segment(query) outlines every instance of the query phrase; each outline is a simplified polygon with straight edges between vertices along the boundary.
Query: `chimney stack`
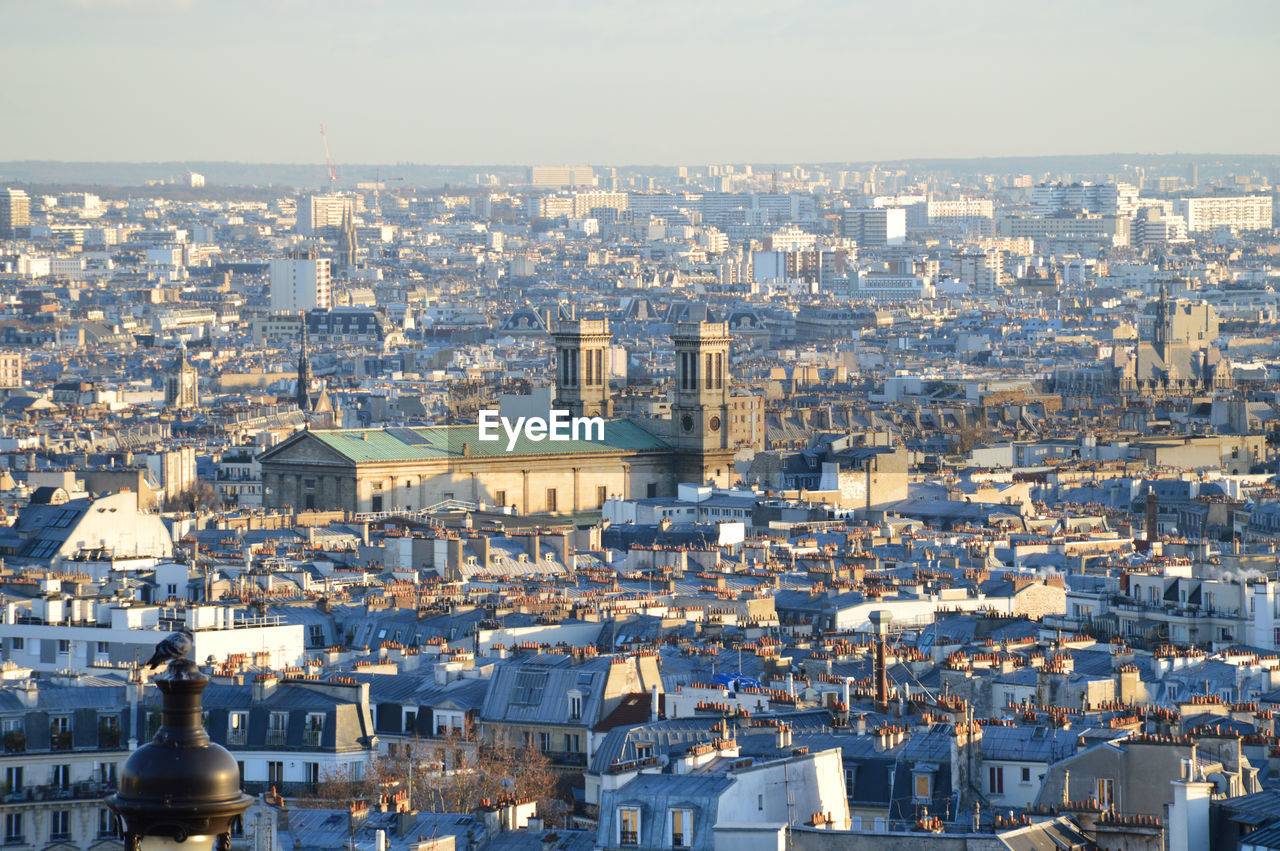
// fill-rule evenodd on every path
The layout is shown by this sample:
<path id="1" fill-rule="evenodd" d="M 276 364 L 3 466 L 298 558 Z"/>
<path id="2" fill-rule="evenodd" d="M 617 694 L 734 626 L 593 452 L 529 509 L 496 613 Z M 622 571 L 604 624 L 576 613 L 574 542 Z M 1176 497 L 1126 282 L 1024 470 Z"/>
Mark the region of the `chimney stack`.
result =
<path id="1" fill-rule="evenodd" d="M 882 712 L 888 711 L 888 685 L 886 651 L 886 638 L 892 617 L 892 613 L 886 610 L 875 610 L 870 613 L 870 618 L 876 639 L 874 672 L 875 676 L 875 701 L 878 710 Z"/>

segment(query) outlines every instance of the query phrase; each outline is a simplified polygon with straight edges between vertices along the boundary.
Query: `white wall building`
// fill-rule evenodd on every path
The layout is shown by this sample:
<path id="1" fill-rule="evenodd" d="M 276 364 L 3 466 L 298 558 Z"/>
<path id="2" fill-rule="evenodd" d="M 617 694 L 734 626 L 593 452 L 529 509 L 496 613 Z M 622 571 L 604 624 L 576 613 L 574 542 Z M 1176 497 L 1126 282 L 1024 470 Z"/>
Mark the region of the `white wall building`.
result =
<path id="1" fill-rule="evenodd" d="M 349 214 L 354 215 L 354 199 L 349 196 L 334 194 L 323 194 L 304 197 L 298 200 L 295 230 L 302 235 L 312 236 L 320 229 L 342 226 L 345 217 Z"/>
<path id="2" fill-rule="evenodd" d="M 1190 233 L 1228 228 L 1239 230 L 1256 230 L 1271 229 L 1273 222 L 1273 204 L 1270 196 L 1252 196 L 1183 198 L 1175 204 L 1175 210 L 1186 220 L 1186 229 Z"/>
<path id="3" fill-rule="evenodd" d="M 34 600 L 30 611 L 13 602 L 6 605 L 4 622 L 0 626 L 3 659 L 42 672 L 70 671 L 87 672 L 103 667 L 124 668 L 148 661 L 157 643 L 181 624 L 193 630 L 195 646 L 192 657 L 202 665 L 210 656 L 222 663 L 230 654 L 267 654 L 271 668 L 296 665 L 305 660 L 305 638 L 302 624 L 285 624 L 277 617 L 256 618 L 226 606 L 188 606 L 182 613 L 156 606 L 112 604 L 95 604 L 90 600 L 55 597 Z"/>
<path id="4" fill-rule="evenodd" d="M 332 305 L 332 292 L 330 274 L 330 261 L 326 258 L 277 258 L 270 262 L 270 303 L 272 312 L 294 312 L 320 309 L 329 310 Z"/>

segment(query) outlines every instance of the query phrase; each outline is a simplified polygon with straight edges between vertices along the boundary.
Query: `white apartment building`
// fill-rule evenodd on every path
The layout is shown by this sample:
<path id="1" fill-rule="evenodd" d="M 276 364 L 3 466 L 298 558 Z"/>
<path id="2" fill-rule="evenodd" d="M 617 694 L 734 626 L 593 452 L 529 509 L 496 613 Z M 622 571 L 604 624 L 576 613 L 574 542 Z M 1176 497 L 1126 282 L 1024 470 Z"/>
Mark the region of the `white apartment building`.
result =
<path id="1" fill-rule="evenodd" d="M 629 205 L 629 194 L 621 192 L 591 191 L 593 192 L 579 193 L 575 194 L 572 199 L 572 215 L 577 218 L 588 217 L 593 209 L 607 208 L 623 212 L 627 210 Z"/>
<path id="2" fill-rule="evenodd" d="M 842 220 L 842 236 L 855 240 L 860 248 L 901 244 L 906 238 L 906 210 L 900 207 L 892 208 L 876 208 L 849 208 L 843 211 Z"/>
<path id="3" fill-rule="evenodd" d="M 277 668 L 300 664 L 305 658 L 305 638 L 302 624 L 284 624 L 278 616 L 253 617 L 224 605 L 189 606 L 182 610 L 155 606 L 105 602 L 67 597 L 53 596 L 31 600 L 29 608 L 13 601 L 6 605 L 0 629 L 0 657 L 19 666 L 42 672 L 74 671 L 86 674 L 104 668 L 126 668 L 149 659 L 157 643 L 183 624 L 194 632 L 193 658 L 202 664 L 211 657 L 220 663 L 233 654 L 244 654 Z"/>
<path id="4" fill-rule="evenodd" d="M 1139 200 L 1138 187 L 1125 183 L 1094 184 L 1085 182 L 1070 184 L 1040 184 L 1032 190 L 1032 204 L 1046 212 L 1054 212 L 1064 210 L 1080 210 L 1103 215 L 1115 215 L 1130 217 L 1136 212 Z"/>
<path id="5" fill-rule="evenodd" d="M 354 216 L 354 197 L 336 194 L 322 194 L 303 197 L 298 202 L 295 230 L 302 235 L 312 236 L 324 228 L 341 227 L 348 213 Z"/>
<path id="6" fill-rule="evenodd" d="M 942 219 L 971 218 L 979 218 L 992 219 L 994 215 L 994 209 L 993 202 L 989 199 L 959 199 L 955 200 L 945 200 L 929 201 L 926 205 L 927 219 L 931 222 Z"/>
<path id="7" fill-rule="evenodd" d="M 1270 196 L 1250 196 L 1183 198 L 1176 203 L 1175 210 L 1185 219 L 1187 231 L 1191 233 L 1228 228 L 1239 230 L 1257 230 L 1270 229 L 1273 225 L 1273 203 Z"/>
<path id="8" fill-rule="evenodd" d="M 858 298 L 870 298 L 881 301 L 894 301 L 928 299 L 934 298 L 936 294 L 935 286 L 928 278 L 912 275 L 892 275 L 862 272 L 858 274 L 856 294 Z"/>
<path id="9" fill-rule="evenodd" d="M 294 312 L 320 309 L 325 310 L 332 308 L 332 291 L 330 273 L 330 261 L 326 258 L 278 258 L 270 261 L 270 305 L 273 312 Z"/>

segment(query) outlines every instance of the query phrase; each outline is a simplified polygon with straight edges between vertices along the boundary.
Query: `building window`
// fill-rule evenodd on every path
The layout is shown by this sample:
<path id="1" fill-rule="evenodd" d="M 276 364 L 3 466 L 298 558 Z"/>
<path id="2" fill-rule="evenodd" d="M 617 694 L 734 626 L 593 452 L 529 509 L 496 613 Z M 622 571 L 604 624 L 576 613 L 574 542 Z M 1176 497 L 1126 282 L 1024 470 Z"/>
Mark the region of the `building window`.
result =
<path id="1" fill-rule="evenodd" d="M 582 717 L 582 695 L 574 694 L 569 695 L 569 712 L 570 720 L 580 720 Z"/>
<path id="2" fill-rule="evenodd" d="M 3 744 L 5 753 L 20 753 L 26 751 L 26 742 L 24 721 L 20 718 L 12 718 L 3 720 Z"/>
<path id="3" fill-rule="evenodd" d="M 989 793 L 997 795 L 1003 795 L 1003 783 L 1004 772 L 1002 766 L 993 765 L 989 767 Z"/>
<path id="4" fill-rule="evenodd" d="M 646 484 L 646 498 L 657 498 L 657 484 L 652 482 Z"/>
<path id="5" fill-rule="evenodd" d="M 94 777 L 97 781 L 107 785 L 113 786 L 117 783 L 118 777 L 118 764 L 114 762 L 101 762 L 95 764 L 94 773 Z"/>
<path id="6" fill-rule="evenodd" d="M 50 719 L 51 750 L 71 750 L 72 744 L 71 719 L 66 716 L 58 716 Z"/>
<path id="7" fill-rule="evenodd" d="M 619 844 L 625 846 L 638 846 L 640 841 L 640 809 L 633 807 L 626 807 L 618 809 L 619 834 Z"/>
<path id="8" fill-rule="evenodd" d="M 676 848 L 690 847 L 691 843 L 692 823 L 692 811 L 684 809 L 671 809 L 671 847 Z"/>
<path id="9" fill-rule="evenodd" d="M 608 496 L 607 485 L 600 485 L 597 489 L 597 502 L 602 506 L 607 500 Z"/>
<path id="10" fill-rule="evenodd" d="M 5 844 L 20 844 L 24 842 L 24 828 L 23 813 L 19 812 L 6 813 L 5 820 Z"/>
<path id="11" fill-rule="evenodd" d="M 53 841 L 67 839 L 70 837 L 70 812 L 62 809 L 51 813 L 50 839 Z"/>
<path id="12" fill-rule="evenodd" d="M 1021 767 L 1021 782 L 1025 783 L 1029 783 L 1031 780 L 1031 771 L 1029 767 Z"/>
<path id="13" fill-rule="evenodd" d="M 304 762 L 305 778 L 305 782 L 313 787 L 320 782 L 320 768 L 319 763 L 315 762 Z"/>
<path id="14" fill-rule="evenodd" d="M 325 717 L 323 713 L 308 713 L 305 720 L 303 745 L 310 747 L 319 747 L 321 743 L 321 738 L 323 731 Z"/>
<path id="15" fill-rule="evenodd" d="M 281 746 L 285 744 L 286 727 L 288 715 L 284 712 L 272 712 L 269 716 L 266 745 L 271 746 Z"/>
<path id="16" fill-rule="evenodd" d="M 1105 808 L 1111 806 L 1113 801 L 1113 780 L 1110 778 L 1097 778 L 1097 801 L 1100 806 Z"/>
<path id="17" fill-rule="evenodd" d="M 113 837 L 119 835 L 119 830 L 117 818 L 112 811 L 106 808 L 99 808 L 98 813 L 98 833 L 99 837 Z"/>
<path id="18" fill-rule="evenodd" d="M 757 794 L 757 807 L 758 811 L 763 811 L 764 807 L 763 806 L 763 794 Z"/>
<path id="19" fill-rule="evenodd" d="M 916 774 L 914 777 L 914 798 L 918 801 L 927 801 L 931 799 L 931 776 L 927 774 Z"/>
<path id="20" fill-rule="evenodd" d="M 549 488 L 546 492 L 546 510 L 549 512 L 554 512 L 558 510 L 557 491 L 555 488 Z"/>
<path id="21" fill-rule="evenodd" d="M 60 654 L 69 654 L 70 650 L 70 641 L 67 639 L 58 639 L 57 652 Z"/>
<path id="22" fill-rule="evenodd" d="M 6 781 L 6 786 L 11 794 L 21 793 L 24 789 L 24 767 L 20 766 L 8 766 L 5 771 Z"/>
<path id="23" fill-rule="evenodd" d="M 17 651 L 25 650 L 25 639 L 22 637 L 15 637 L 10 639 L 10 645 L 12 650 Z"/>
<path id="24" fill-rule="evenodd" d="M 495 504 L 500 507 L 505 507 L 507 503 L 507 492 L 504 490 L 499 490 L 495 492 Z"/>
<path id="25" fill-rule="evenodd" d="M 234 711 L 229 713 L 227 745 L 242 745 L 246 744 L 247 738 L 247 717 L 248 713 L 243 711 Z"/>
<path id="26" fill-rule="evenodd" d="M 69 764 L 56 764 L 51 767 L 50 785 L 57 789 L 67 789 L 70 785 L 70 768 Z"/>
<path id="27" fill-rule="evenodd" d="M 279 761 L 268 761 L 267 765 L 268 769 L 268 783 L 272 785 L 278 786 L 283 783 L 283 762 Z"/>
<path id="28" fill-rule="evenodd" d="M 539 732 L 539 749 L 544 752 L 547 752 L 551 750 L 551 734 L 547 732 Z"/>

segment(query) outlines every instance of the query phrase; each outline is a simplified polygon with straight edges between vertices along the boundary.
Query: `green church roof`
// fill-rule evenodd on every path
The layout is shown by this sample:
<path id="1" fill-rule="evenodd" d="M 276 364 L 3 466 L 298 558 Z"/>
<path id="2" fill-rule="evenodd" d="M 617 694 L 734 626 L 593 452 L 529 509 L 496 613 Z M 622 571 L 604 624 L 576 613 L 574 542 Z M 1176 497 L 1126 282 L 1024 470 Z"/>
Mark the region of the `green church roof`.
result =
<path id="1" fill-rule="evenodd" d="M 353 462 L 362 463 L 431 460 L 470 457 L 502 458 L 506 457 L 594 453 L 659 451 L 671 449 L 668 444 L 633 422 L 622 420 L 607 420 L 602 441 L 568 440 L 563 441 L 531 440 L 522 432 L 509 452 L 507 435 L 498 428 L 499 440 L 480 441 L 476 424 L 409 428 L 330 430 L 312 430 L 308 434 Z"/>

